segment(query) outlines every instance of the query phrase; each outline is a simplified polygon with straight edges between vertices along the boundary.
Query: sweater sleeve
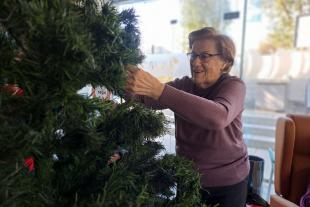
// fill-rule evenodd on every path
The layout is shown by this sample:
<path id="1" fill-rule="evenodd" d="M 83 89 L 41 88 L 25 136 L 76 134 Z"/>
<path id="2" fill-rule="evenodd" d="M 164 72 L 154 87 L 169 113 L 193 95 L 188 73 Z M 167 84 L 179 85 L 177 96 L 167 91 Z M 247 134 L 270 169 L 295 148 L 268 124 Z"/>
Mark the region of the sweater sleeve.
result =
<path id="1" fill-rule="evenodd" d="M 209 100 L 205 98 L 201 97 L 179 90 L 168 85 L 166 85 L 162 94 L 159 100 L 161 104 L 166 106 L 186 120 L 190 122 L 203 128 L 214 130 L 222 129 L 229 125 L 238 115 L 242 111 L 244 106 L 245 92 L 245 85 L 243 81 L 239 79 L 234 79 L 228 81 L 221 86 L 218 92 L 213 100 Z"/>

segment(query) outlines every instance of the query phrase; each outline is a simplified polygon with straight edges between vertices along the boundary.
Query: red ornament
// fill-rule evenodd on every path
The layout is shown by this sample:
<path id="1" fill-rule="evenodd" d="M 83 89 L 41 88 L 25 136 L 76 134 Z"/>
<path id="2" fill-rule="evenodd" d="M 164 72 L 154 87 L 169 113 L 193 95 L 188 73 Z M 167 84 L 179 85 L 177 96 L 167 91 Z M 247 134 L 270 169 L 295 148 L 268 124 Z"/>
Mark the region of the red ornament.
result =
<path id="1" fill-rule="evenodd" d="M 24 166 L 28 168 L 28 173 L 30 173 L 34 172 L 35 166 L 34 162 L 34 158 L 31 156 L 24 159 Z"/>
<path id="2" fill-rule="evenodd" d="M 8 93 L 14 96 L 23 96 L 24 94 L 24 90 L 16 85 L 17 84 L 5 84 L 1 89 L 1 91 Z"/>

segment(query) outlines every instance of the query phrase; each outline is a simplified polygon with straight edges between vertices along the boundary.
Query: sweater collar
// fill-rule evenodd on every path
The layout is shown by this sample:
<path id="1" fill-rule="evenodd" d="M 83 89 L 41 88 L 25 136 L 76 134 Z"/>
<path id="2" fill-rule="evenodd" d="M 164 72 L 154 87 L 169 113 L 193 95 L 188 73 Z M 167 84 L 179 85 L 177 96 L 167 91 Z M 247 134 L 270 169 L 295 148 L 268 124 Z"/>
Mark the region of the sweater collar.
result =
<path id="1" fill-rule="evenodd" d="M 204 95 L 208 94 L 220 85 L 220 83 L 228 77 L 231 76 L 227 73 L 223 73 L 215 83 L 209 87 L 204 89 L 205 88 L 201 88 L 197 86 L 196 87 L 196 83 L 195 85 L 193 81 L 194 86 L 194 93 L 198 95 Z"/>

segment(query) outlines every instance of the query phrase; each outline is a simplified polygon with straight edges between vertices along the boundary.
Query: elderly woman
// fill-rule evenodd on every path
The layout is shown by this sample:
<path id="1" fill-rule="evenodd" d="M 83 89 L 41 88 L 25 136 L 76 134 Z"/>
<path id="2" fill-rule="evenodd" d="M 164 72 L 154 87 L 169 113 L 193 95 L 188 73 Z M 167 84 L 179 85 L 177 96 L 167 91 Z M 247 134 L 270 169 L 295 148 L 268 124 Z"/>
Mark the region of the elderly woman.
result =
<path id="1" fill-rule="evenodd" d="M 135 99 L 154 109 L 170 109 L 175 113 L 176 145 L 176 151 L 178 155 L 183 156 L 193 161 L 195 167 L 201 174 L 202 198 L 206 204 L 219 204 L 223 207 L 229 206 L 237 207 L 245 206 L 247 191 L 247 182 L 249 171 L 249 163 L 247 149 L 243 139 L 241 117 L 244 105 L 245 93 L 245 83 L 237 77 L 228 74 L 234 62 L 235 48 L 233 41 L 227 36 L 218 33 L 212 28 L 208 27 L 189 33 L 189 44 L 191 51 L 189 55 L 192 78 L 186 77 L 164 84 L 150 74 L 134 66 L 128 66 L 127 91 L 134 95 Z"/>

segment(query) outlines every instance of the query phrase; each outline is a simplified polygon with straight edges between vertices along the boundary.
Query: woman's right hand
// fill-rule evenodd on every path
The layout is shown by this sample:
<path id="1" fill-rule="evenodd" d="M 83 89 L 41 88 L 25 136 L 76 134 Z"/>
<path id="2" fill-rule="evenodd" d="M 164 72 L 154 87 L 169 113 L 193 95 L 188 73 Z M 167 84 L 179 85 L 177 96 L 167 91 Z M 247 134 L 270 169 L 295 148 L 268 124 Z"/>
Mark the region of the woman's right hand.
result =
<path id="1" fill-rule="evenodd" d="M 126 90 L 132 93 L 139 95 L 144 95 L 152 98 L 156 100 L 158 100 L 162 93 L 164 89 L 164 84 L 161 83 L 157 78 L 153 76 L 149 73 L 141 69 L 134 65 L 128 65 L 127 67 L 126 65 L 127 73 L 127 79 Z"/>

